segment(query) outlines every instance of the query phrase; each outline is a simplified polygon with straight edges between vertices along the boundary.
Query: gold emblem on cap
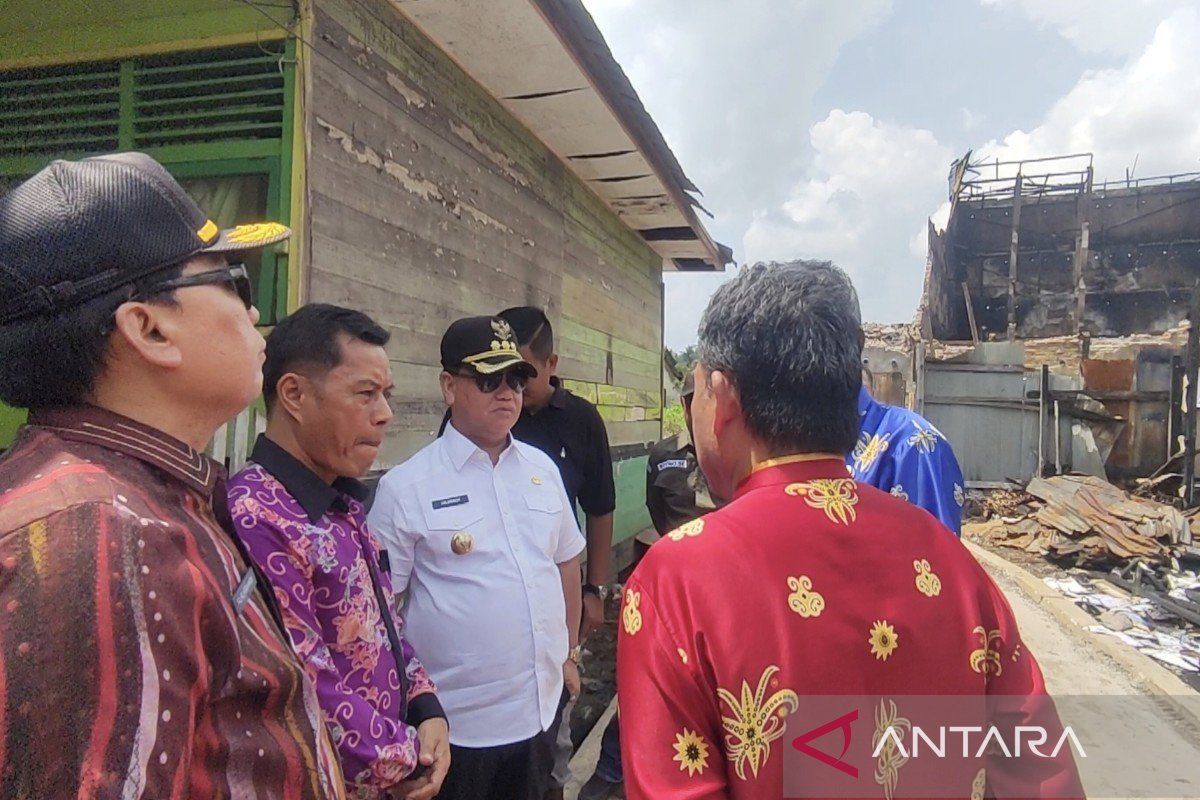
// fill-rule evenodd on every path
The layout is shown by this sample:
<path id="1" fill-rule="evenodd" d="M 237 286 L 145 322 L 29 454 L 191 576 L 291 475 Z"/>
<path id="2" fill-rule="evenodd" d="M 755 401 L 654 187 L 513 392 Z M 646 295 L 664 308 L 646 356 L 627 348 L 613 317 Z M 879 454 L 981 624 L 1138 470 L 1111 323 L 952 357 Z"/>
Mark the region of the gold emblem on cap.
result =
<path id="1" fill-rule="evenodd" d="M 496 338 L 491 342 L 490 347 L 492 351 L 516 353 L 517 349 L 514 340 L 514 334 L 510 324 L 506 320 L 500 319 L 492 319 L 491 326 Z"/>
<path id="2" fill-rule="evenodd" d="M 472 535 L 465 531 L 459 531 L 452 536 L 451 541 L 451 548 L 454 553 L 458 555 L 466 555 L 472 551 L 474 544 Z"/>
<path id="3" fill-rule="evenodd" d="M 210 243 L 219 235 L 219 228 L 212 220 L 208 220 L 202 228 L 197 233 L 198 237 L 206 244 Z"/>
<path id="4" fill-rule="evenodd" d="M 237 226 L 230 231 L 227 238 L 230 243 L 237 244 L 247 244 L 271 240 L 287 233 L 288 229 L 280 223 L 269 222 L 244 225 Z"/>
<path id="5" fill-rule="evenodd" d="M 541 485 L 543 481 L 541 478 L 535 475 L 536 476 L 532 476 L 531 481 L 533 485 Z"/>

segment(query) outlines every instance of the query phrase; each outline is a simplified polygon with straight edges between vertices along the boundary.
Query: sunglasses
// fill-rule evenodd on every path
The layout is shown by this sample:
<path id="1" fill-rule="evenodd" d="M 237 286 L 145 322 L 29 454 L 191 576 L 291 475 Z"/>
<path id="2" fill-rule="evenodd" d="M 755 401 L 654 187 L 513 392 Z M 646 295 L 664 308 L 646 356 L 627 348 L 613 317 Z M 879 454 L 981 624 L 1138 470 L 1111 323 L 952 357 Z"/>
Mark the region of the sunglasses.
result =
<path id="1" fill-rule="evenodd" d="M 197 286 L 224 284 L 235 292 L 249 311 L 253 305 L 253 289 L 247 268 L 244 263 L 237 263 L 218 269 L 181 277 L 176 279 L 152 285 L 139 294 L 143 297 L 172 290 Z"/>
<path id="2" fill-rule="evenodd" d="M 523 392 L 528 380 L 526 376 L 513 371 L 507 371 L 489 374 L 463 373 L 454 373 L 459 377 L 473 379 L 480 392 L 486 394 L 491 394 L 497 391 L 502 383 L 506 383 L 511 390 L 518 393 Z"/>

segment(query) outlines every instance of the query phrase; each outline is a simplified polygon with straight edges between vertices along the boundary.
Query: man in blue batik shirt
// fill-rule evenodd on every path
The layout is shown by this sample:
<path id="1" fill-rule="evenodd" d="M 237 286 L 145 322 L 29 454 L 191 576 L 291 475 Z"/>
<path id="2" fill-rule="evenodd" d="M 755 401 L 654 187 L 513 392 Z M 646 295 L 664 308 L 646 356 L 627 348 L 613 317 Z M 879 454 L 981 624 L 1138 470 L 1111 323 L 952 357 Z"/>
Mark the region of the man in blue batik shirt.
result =
<path id="1" fill-rule="evenodd" d="M 962 472 L 949 442 L 930 422 L 908 409 L 882 404 L 872 397 L 869 388 L 869 372 L 864 371 L 864 383 L 860 391 L 858 404 L 861 423 L 859 441 L 846 461 L 855 480 L 868 484 L 906 500 L 930 512 L 957 536 L 961 534 L 962 509 L 964 497 Z"/>

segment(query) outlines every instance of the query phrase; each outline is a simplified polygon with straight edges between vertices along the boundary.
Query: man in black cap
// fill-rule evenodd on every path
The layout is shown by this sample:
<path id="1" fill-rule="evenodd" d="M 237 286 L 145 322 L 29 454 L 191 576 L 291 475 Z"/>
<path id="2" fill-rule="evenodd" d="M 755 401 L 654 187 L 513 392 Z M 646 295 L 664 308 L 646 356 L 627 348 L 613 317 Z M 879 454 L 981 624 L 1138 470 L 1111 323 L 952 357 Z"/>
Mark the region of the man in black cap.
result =
<path id="1" fill-rule="evenodd" d="M 201 453 L 215 431 L 259 395 L 264 347 L 246 268 L 232 258 L 288 237 L 288 229 L 272 222 L 220 231 L 157 162 L 142 154 L 130 153 L 52 164 L 0 199 L 0 401 L 31 410 L 30 422 L 0 465 L 0 709 L 0 796 L 172 798 L 235 796 L 288 799 L 342 797 L 342 778 L 309 681 L 287 644 L 275 605 L 228 529 L 223 468 Z"/>
<path id="2" fill-rule="evenodd" d="M 387 548 L 395 591 L 406 593 L 407 635 L 435 684 L 450 726 L 451 766 L 438 798 L 453 800 L 529 800 L 545 793 L 553 761 L 552 731 L 565 693 L 575 697 L 579 691 L 580 556 L 585 546 L 556 466 L 545 453 L 512 437 L 511 431 L 522 409 L 522 389 L 537 370 L 519 355 L 510 324 L 497 317 L 473 317 L 453 322 L 442 339 L 440 386 L 451 416 L 443 435 L 382 478 L 368 522 L 375 536 Z"/>
<path id="3" fill-rule="evenodd" d="M 525 386 L 522 412 L 512 432 L 518 440 L 531 444 L 549 455 L 559 469 L 573 511 L 577 503 L 584 513 L 587 548 L 586 573 L 583 585 L 583 610 L 580 637 L 582 641 L 604 624 L 604 606 L 611 578 L 613 524 L 616 496 L 610 447 L 604 422 L 594 404 L 564 388 L 556 374 L 558 362 L 552 324 L 542 308 L 521 305 L 501 311 L 499 316 L 511 324 L 521 355 L 539 371 Z M 573 751 L 570 722 L 574 703 L 565 709 L 556 740 L 554 783 L 544 800 L 561 800 L 566 782 L 571 778 L 569 764 Z"/>

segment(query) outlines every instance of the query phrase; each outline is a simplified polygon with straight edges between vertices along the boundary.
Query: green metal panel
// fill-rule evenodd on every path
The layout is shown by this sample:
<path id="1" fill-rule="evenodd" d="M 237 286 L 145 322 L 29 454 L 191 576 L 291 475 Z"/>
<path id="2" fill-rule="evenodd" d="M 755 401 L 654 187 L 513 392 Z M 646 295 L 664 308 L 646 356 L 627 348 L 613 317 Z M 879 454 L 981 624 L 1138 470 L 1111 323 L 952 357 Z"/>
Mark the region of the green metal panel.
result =
<path id="1" fill-rule="evenodd" d="M 629 538 L 652 525 L 646 505 L 645 491 L 648 456 L 642 456 L 617 462 L 614 466 L 614 475 L 617 492 L 617 507 L 614 519 L 614 545 Z"/>
<path id="2" fill-rule="evenodd" d="M 642 456 L 624 460 L 614 463 L 613 468 L 617 499 L 613 523 L 613 542 L 614 546 L 632 537 L 652 525 L 646 505 L 645 485 L 648 456 Z M 585 526 L 586 516 L 576 507 L 577 520 L 581 531 L 586 531 Z"/>

